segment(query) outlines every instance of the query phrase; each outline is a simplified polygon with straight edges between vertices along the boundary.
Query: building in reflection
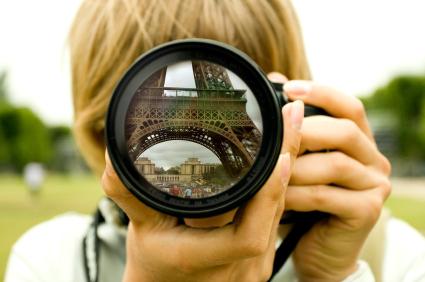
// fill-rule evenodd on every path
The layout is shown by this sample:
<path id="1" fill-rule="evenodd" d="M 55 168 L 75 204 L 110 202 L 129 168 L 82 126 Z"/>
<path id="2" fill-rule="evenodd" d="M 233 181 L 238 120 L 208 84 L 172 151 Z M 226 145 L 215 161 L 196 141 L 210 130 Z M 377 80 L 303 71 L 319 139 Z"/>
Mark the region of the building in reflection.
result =
<path id="1" fill-rule="evenodd" d="M 146 157 L 141 157 L 134 162 L 136 169 L 149 181 L 153 183 L 190 183 L 195 181 L 202 182 L 204 174 L 211 173 L 219 166 L 219 164 L 203 163 L 197 158 L 188 158 L 184 163 L 180 164 L 177 168 L 177 174 L 175 170 L 174 173 L 161 172 L 160 168 L 156 167 L 155 163 Z"/>

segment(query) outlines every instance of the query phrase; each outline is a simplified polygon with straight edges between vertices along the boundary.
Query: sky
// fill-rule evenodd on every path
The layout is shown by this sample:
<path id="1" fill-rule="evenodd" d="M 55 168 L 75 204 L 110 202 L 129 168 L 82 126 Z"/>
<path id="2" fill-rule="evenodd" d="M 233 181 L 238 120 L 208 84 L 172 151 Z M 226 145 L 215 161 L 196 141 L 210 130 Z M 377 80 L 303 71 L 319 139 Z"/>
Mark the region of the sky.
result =
<path id="1" fill-rule="evenodd" d="M 153 161 L 156 167 L 162 167 L 166 170 L 174 166 L 178 166 L 183 163 L 189 158 L 194 157 L 199 159 L 203 163 L 221 163 L 217 156 L 213 152 L 201 145 L 193 142 L 185 141 L 179 141 L 168 141 L 160 143 L 154 146 L 142 153 L 141 157 L 146 157 Z"/>
<path id="2" fill-rule="evenodd" d="M 307 0 L 293 0 L 303 31 L 307 54 L 314 78 L 318 82 L 330 85 L 346 93 L 353 95 L 367 95 L 378 87 L 383 85 L 394 75 L 405 73 L 425 73 L 425 38 L 424 34 L 425 20 L 423 13 L 425 9 L 425 0 L 323 0 L 319 1 Z M 8 86 L 12 101 L 16 104 L 30 107 L 49 124 L 71 124 L 72 116 L 69 66 L 66 45 L 66 38 L 70 25 L 81 0 L 68 0 L 64 1 L 50 0 L 0 0 L 0 68 L 8 71 L 9 77 Z"/>

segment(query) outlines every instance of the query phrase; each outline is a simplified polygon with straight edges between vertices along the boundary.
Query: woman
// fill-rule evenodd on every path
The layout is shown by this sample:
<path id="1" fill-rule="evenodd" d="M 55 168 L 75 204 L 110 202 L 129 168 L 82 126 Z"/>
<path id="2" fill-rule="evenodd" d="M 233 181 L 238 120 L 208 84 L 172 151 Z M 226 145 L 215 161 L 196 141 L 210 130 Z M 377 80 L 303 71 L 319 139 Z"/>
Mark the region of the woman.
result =
<path id="1" fill-rule="evenodd" d="M 103 191 L 129 216 L 128 228 L 119 218 L 116 206 L 109 201 L 101 201 L 100 210 L 106 222 L 98 228 L 101 244 L 101 255 L 97 264 L 94 254 L 80 248 L 91 219 L 78 215 L 65 215 L 36 227 L 21 238 L 12 251 L 6 281 L 84 281 L 84 276 L 101 281 L 267 281 L 272 271 L 276 242 L 287 233 L 277 224 L 285 210 L 307 211 L 318 210 L 332 214 L 328 220 L 317 223 L 299 242 L 290 260 L 272 281 L 375 281 L 425 281 L 425 241 L 412 228 L 392 218 L 380 225 L 383 231 L 377 234 L 387 239 L 373 242 L 385 249 L 377 252 L 367 261 L 358 258 L 368 236 L 380 216 L 383 204 L 390 192 L 390 163 L 377 149 L 361 102 L 353 97 L 342 94 L 332 88 L 311 82 L 310 74 L 296 17 L 290 2 L 285 0 L 227 1 L 201 1 L 93 0 L 83 2 L 74 22 L 70 37 L 75 124 L 75 135 L 81 151 L 94 172 L 102 176 Z M 153 210 L 139 202 L 123 185 L 114 171 L 105 152 L 104 135 L 104 117 L 110 96 L 116 83 L 135 58 L 157 45 L 172 40 L 193 37 L 214 39 L 235 46 L 246 53 L 269 74 L 269 79 L 278 82 L 287 82 L 284 89 L 291 100 L 298 100 L 283 107 L 285 138 L 280 158 L 273 173 L 265 185 L 243 208 L 207 219 L 186 219 L 182 225 L 176 219 Z M 303 119 L 303 102 L 325 109 L 332 117 L 316 116 Z M 369 267 L 376 263 L 373 273 Z M 307 150 L 314 153 L 303 154 Z"/>

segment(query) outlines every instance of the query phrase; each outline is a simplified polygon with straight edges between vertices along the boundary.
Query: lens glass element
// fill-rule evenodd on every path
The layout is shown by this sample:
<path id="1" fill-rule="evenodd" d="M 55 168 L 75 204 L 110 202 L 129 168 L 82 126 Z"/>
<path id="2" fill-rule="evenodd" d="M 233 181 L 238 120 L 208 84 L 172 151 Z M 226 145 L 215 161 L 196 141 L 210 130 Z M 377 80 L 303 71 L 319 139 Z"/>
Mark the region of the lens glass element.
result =
<path id="1" fill-rule="evenodd" d="M 158 70 L 145 80 L 141 82 L 130 103 L 125 121 L 125 132 L 129 156 L 137 171 L 156 188 L 170 195 L 183 198 L 206 198 L 227 190 L 235 184 L 250 170 L 261 147 L 263 127 L 260 109 L 254 95 L 247 85 L 240 77 L 223 66 L 211 62 L 194 60 L 179 62 Z"/>

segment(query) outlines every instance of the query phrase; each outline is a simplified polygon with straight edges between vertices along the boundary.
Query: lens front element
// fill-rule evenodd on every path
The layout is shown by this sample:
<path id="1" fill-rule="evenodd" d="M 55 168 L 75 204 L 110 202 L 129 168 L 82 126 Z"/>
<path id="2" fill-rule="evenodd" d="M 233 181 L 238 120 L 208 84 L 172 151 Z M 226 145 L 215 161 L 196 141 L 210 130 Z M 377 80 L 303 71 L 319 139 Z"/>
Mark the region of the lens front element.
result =
<path id="1" fill-rule="evenodd" d="M 125 120 L 125 133 L 129 156 L 137 171 L 156 188 L 169 195 L 181 198 L 206 198 L 226 191 L 238 182 L 250 169 L 261 147 L 263 128 L 260 109 L 257 100 L 247 85 L 240 77 L 223 66 L 211 62 L 191 60 L 172 64 L 158 70 L 141 82 L 130 103 Z"/>

